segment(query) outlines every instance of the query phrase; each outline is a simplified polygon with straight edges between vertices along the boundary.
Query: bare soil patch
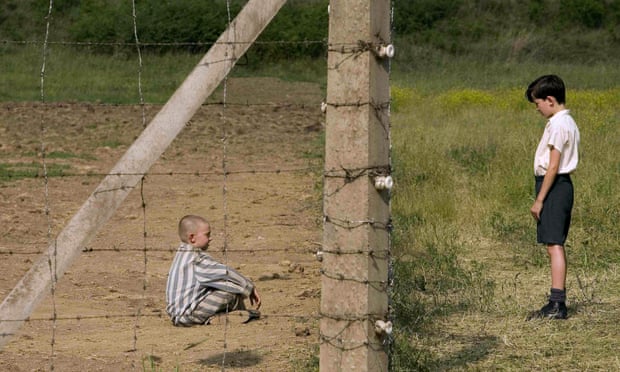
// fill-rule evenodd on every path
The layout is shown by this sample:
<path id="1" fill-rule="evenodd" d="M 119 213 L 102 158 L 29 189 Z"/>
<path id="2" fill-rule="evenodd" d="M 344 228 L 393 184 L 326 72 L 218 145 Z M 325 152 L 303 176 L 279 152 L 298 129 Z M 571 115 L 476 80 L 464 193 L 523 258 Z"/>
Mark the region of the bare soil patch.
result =
<path id="1" fill-rule="evenodd" d="M 107 224 L 103 226 L 64 276 L 59 279 L 54 294 L 48 295 L 0 355 L 0 370 L 23 371 L 54 370 L 67 371 L 173 370 L 188 371 L 205 370 L 274 371 L 293 370 L 317 350 L 320 276 L 314 254 L 321 239 L 321 217 L 320 194 L 321 170 L 319 141 L 323 130 L 323 117 L 319 109 L 321 89 L 315 84 L 287 83 L 273 79 L 230 79 L 227 91 L 227 105 L 204 105 L 145 178 L 142 188 L 139 184 Z M 48 228 L 54 238 L 143 129 L 141 106 L 113 106 L 72 103 L 1 103 L 0 108 L 0 163 L 18 168 L 41 168 L 41 143 L 45 146 L 47 168 L 51 172 L 63 167 L 64 176 L 48 177 L 47 202 L 43 177 L 0 181 L 1 234 L 0 238 L 0 297 L 4 298 L 48 246 Z M 240 270 L 256 282 L 263 298 L 262 319 L 243 325 L 227 325 L 222 321 L 205 327 L 175 328 L 166 316 L 164 293 L 168 269 L 178 243 L 175 229 L 179 218 L 187 213 L 201 214 L 211 220 L 214 239 L 210 249 L 213 256 Z M 158 112 L 160 106 L 146 106 L 146 123 Z M 211 100 L 222 100 L 221 92 Z"/>

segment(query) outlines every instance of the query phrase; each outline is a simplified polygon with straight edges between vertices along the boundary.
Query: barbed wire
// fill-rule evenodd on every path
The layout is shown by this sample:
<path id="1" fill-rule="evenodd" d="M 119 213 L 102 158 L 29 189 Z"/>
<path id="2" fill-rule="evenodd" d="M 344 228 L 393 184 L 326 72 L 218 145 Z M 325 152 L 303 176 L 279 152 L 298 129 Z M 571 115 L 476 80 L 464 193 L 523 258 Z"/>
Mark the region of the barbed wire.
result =
<path id="1" fill-rule="evenodd" d="M 264 169 L 248 169 L 217 171 L 208 171 L 204 172 L 198 171 L 185 172 L 179 171 L 151 172 L 138 173 L 128 172 L 119 172 L 105 173 L 89 171 L 85 172 L 67 172 L 60 170 L 53 174 L 47 174 L 47 178 L 94 177 L 119 176 L 141 176 L 145 177 L 162 176 L 190 176 L 199 177 L 233 175 L 272 174 L 276 175 L 280 174 L 297 173 L 309 173 L 316 172 L 316 167 L 298 167 L 300 168 Z M 4 178 L 11 179 L 13 178 L 18 179 L 28 178 L 36 179 L 44 176 L 39 174 L 25 175 L 17 171 L 13 171 L 10 169 L 4 169 L 2 175 Z"/>
<path id="2" fill-rule="evenodd" d="M 50 292 L 52 307 L 52 320 L 49 364 L 50 362 L 50 370 L 54 371 L 54 361 L 56 341 L 57 313 L 56 300 L 57 266 L 57 251 L 56 240 L 52 238 L 52 225 L 50 211 L 49 182 L 46 158 L 45 133 L 46 130 L 44 117 L 41 114 L 40 124 L 41 140 L 40 144 L 41 148 L 41 160 L 43 173 L 44 193 L 44 210 L 46 218 L 47 228 L 47 236 L 48 246 L 53 246 L 52 250 L 47 252 L 48 264 L 50 279 Z M 44 42 L 42 48 L 42 61 L 40 73 L 40 101 L 45 103 L 45 85 L 48 45 L 50 32 L 51 17 L 53 8 L 53 0 L 49 0 L 47 15 L 45 19 L 46 23 Z"/>
<path id="3" fill-rule="evenodd" d="M 227 268 L 226 276 L 228 281 L 229 279 L 228 273 L 228 203 L 227 196 L 228 192 L 227 187 L 228 176 L 227 172 L 228 148 L 228 137 L 227 128 L 223 120 L 221 129 L 223 134 L 221 139 L 222 145 L 222 171 L 223 175 L 222 192 L 222 198 L 224 221 L 224 232 L 223 247 L 224 263 Z M 222 354 L 221 368 L 224 372 L 228 344 L 227 340 L 228 330 L 228 323 L 226 322 L 224 326 L 224 351 Z M 232 27 L 231 21 L 230 0 L 226 0 L 227 19 L 228 29 L 229 30 L 228 37 L 231 35 L 235 36 L 236 32 Z M 223 83 L 223 108 L 224 106 L 223 115 L 224 117 L 226 114 L 226 107 L 228 88 L 228 74 L 226 74 Z M 230 44 L 228 44 L 226 49 L 225 56 L 232 52 L 235 50 L 230 48 Z M 235 58 L 234 53 L 231 57 L 230 62 L 234 63 Z M 228 316 L 228 304 L 226 310 L 226 316 Z M 230 42 L 232 40 L 226 40 Z"/>
<path id="4" fill-rule="evenodd" d="M 201 176 L 209 175 L 226 176 L 230 174 L 269 172 L 277 174 L 287 172 L 297 172 L 316 171 L 316 167 L 309 167 L 289 169 L 261 170 L 244 170 L 230 171 L 224 166 L 225 171 L 205 172 L 162 172 L 158 173 L 152 172 L 139 175 L 157 176 L 167 176 L 183 174 L 190 176 Z M 389 173 L 389 165 L 356 169 L 347 169 L 343 168 L 325 171 L 323 177 L 343 178 L 349 180 L 353 180 L 363 176 L 370 176 Z M 350 229 L 368 225 L 376 227 L 387 228 L 389 223 L 370 220 L 355 220 L 332 218 L 334 217 L 324 216 L 325 221 Z M 386 281 L 371 281 L 363 278 L 353 277 L 347 277 L 341 274 L 321 271 L 322 276 L 341 281 L 351 281 L 370 286 L 378 290 L 384 291 L 386 287 Z M 116 317 L 133 317 L 137 320 L 134 329 L 137 329 L 137 322 L 140 317 L 162 317 L 164 314 L 144 314 L 138 311 L 131 315 L 122 315 L 108 314 L 101 316 L 91 316 L 87 317 L 79 316 L 58 318 L 63 320 L 104 319 Z M 175 248 L 158 249 L 144 246 L 144 248 L 128 249 L 113 248 L 109 249 L 84 249 L 83 252 L 108 251 L 122 252 L 127 251 L 143 251 L 144 253 L 158 250 L 172 252 Z M 353 346 L 342 347 L 328 338 L 321 336 L 321 342 L 331 343 L 345 351 L 352 350 L 356 348 L 370 346 L 366 343 Z M 344 252 L 340 251 L 322 250 L 326 253 L 341 254 L 363 254 L 375 257 L 380 257 L 376 252 L 367 251 Z M 293 316 L 277 314 L 260 314 L 266 319 L 273 317 L 288 318 L 286 317 L 308 318 L 308 315 L 297 315 Z M 258 249 L 245 249 L 241 250 L 225 249 L 221 252 L 258 252 Z M 93 176 L 98 174 L 92 173 L 90 174 L 73 174 L 70 176 Z M 134 347 L 130 350 L 136 352 L 137 336 L 134 336 Z M 0 254 L 19 254 L 12 251 L 6 252 L 0 250 Z M 291 251 L 294 249 L 284 248 L 280 251 Z M 272 248 L 268 251 L 279 251 Z M 141 191 L 144 186 L 142 182 Z"/>
<path id="5" fill-rule="evenodd" d="M 117 103 L 95 102 L 35 102 L 33 103 L 7 102 L 2 103 L 13 109 L 23 108 L 25 110 L 32 110 L 33 106 L 36 107 L 39 105 L 44 107 L 48 106 L 53 107 L 82 106 L 87 107 L 132 107 L 136 104 L 128 103 Z M 315 106 L 308 103 L 280 102 L 251 102 L 246 100 L 245 102 L 232 102 L 229 100 L 225 103 L 221 100 L 218 101 L 211 101 L 202 103 L 201 106 L 205 107 L 210 106 L 228 106 L 251 107 L 257 107 L 288 108 L 298 108 L 303 109 Z M 162 103 L 153 103 L 145 102 L 143 106 L 147 107 L 151 106 L 156 107 L 165 105 Z M 318 103 L 316 107 L 321 106 Z"/>
<path id="6" fill-rule="evenodd" d="M 86 253 L 109 252 L 115 252 L 119 253 L 128 252 L 163 252 L 172 253 L 185 250 L 179 250 L 178 247 L 163 247 L 159 248 L 150 246 L 145 249 L 144 247 L 136 248 L 122 248 L 114 246 L 110 248 L 98 248 L 86 247 L 82 248 L 81 252 Z M 253 248 L 245 248 L 241 249 L 231 248 L 227 248 L 225 252 L 232 253 L 246 253 L 250 254 L 261 253 L 265 251 L 274 252 L 311 253 L 309 254 L 314 254 L 318 251 L 315 249 L 300 249 L 296 247 L 289 247 L 275 248 L 271 247 L 267 249 Z M 35 250 L 18 251 L 12 249 L 0 248 L 0 255 L 9 256 L 14 256 L 22 255 L 26 256 L 31 255 L 40 255 L 46 253 L 46 251 L 41 249 Z M 224 249 L 209 249 L 209 252 L 214 253 L 224 253 Z M 23 244 L 31 245 L 44 244 L 39 242 L 29 243 L 20 243 Z M 269 226 L 280 226 L 282 225 L 275 224 Z"/>
<path id="7" fill-rule="evenodd" d="M 140 180 L 140 193 L 143 224 L 143 236 L 142 240 L 143 244 L 143 261 L 142 298 L 136 311 L 133 332 L 133 343 L 131 351 L 137 351 L 139 322 L 146 296 L 148 267 L 147 242 L 146 203 L 144 193 L 144 184 L 146 177 L 143 175 Z M 143 66 L 142 57 L 137 27 L 136 2 L 132 0 L 132 18 L 135 46 L 138 58 L 138 69 L 137 73 L 139 101 L 141 110 L 141 119 L 143 128 L 147 127 L 145 101 L 142 89 L 142 72 Z"/>
<path id="8" fill-rule="evenodd" d="M 383 314 L 368 314 L 361 316 L 336 316 L 327 314 L 322 312 L 320 317 L 344 323 L 341 328 L 331 335 L 327 335 L 321 331 L 319 335 L 319 342 L 328 344 L 332 347 L 343 352 L 350 351 L 365 347 L 369 347 L 375 351 L 383 350 L 385 346 L 385 342 L 369 341 L 373 338 L 368 333 L 368 328 L 373 328 L 371 327 L 363 326 L 363 330 L 366 335 L 366 341 L 348 342 L 344 341 L 342 335 L 355 324 L 362 323 L 373 322 L 378 319 L 382 319 L 386 316 Z"/>
<path id="9" fill-rule="evenodd" d="M 141 47 L 180 46 L 178 47 L 197 46 L 232 45 L 246 45 L 250 44 L 263 45 L 281 45 L 285 46 L 294 45 L 312 45 L 321 44 L 328 45 L 327 40 L 298 40 L 294 41 L 288 40 L 258 40 L 253 42 L 247 41 L 233 41 L 219 42 L 215 41 L 199 42 L 145 42 L 141 41 L 138 43 L 132 42 L 112 41 L 108 42 L 96 41 L 69 41 L 59 40 L 57 41 L 48 41 L 48 45 L 63 45 L 86 46 L 120 46 L 133 47 L 137 45 Z M 30 44 L 41 45 L 43 41 L 35 40 L 15 40 L 3 39 L 0 43 L 5 44 L 30 45 Z"/>
<path id="10" fill-rule="evenodd" d="M 373 219 L 363 220 L 352 220 L 344 218 L 339 218 L 327 215 L 324 215 L 324 222 L 329 223 L 342 228 L 351 230 L 366 226 L 370 226 L 374 228 L 378 228 L 386 230 L 391 231 L 393 227 L 391 219 L 385 222 L 377 221 Z"/>
<path id="11" fill-rule="evenodd" d="M 162 176 L 222 176 L 223 219 L 224 227 L 224 248 L 210 251 L 223 253 L 226 261 L 229 253 L 283 252 L 314 253 L 333 255 L 361 255 L 378 259 L 390 259 L 390 248 L 377 250 L 368 248 L 357 249 L 334 247 L 327 248 L 316 242 L 317 249 L 282 248 L 254 249 L 232 249 L 228 247 L 227 177 L 236 174 L 274 174 L 300 172 L 316 172 L 316 167 L 297 167 L 282 169 L 249 169 L 229 170 L 227 162 L 227 143 L 229 135 L 224 125 L 222 140 L 224 154 L 221 171 L 171 172 L 120 173 L 75 172 L 49 175 L 43 164 L 43 176 L 46 180 L 50 177 L 89 177 L 133 175 L 143 176 L 140 182 L 141 205 L 143 220 L 143 246 L 139 248 L 83 248 L 83 253 L 108 252 L 142 252 L 144 256 L 142 297 L 143 303 L 147 292 L 148 252 L 176 252 L 178 247 L 150 247 L 147 237 L 147 205 L 144 197 L 145 177 Z M 262 313 L 261 318 L 328 319 L 345 322 L 345 326 L 334 335 L 319 334 L 319 342 L 328 344 L 342 351 L 350 351 L 365 347 L 377 350 L 385 347 L 385 343 L 368 341 L 346 344 L 339 337 L 345 329 L 355 323 L 386 319 L 386 314 L 343 315 L 339 314 L 290 314 Z M 137 34 L 135 11 L 135 1 L 134 6 L 134 43 L 116 42 L 94 42 L 50 41 L 46 39 L 43 43 L 44 49 L 49 45 L 94 46 L 132 46 L 136 48 L 139 62 L 138 75 L 138 85 L 143 127 L 146 123 L 145 108 L 152 105 L 144 101 L 141 78 L 142 61 L 141 48 L 164 46 L 211 46 L 217 44 L 233 45 L 251 43 L 242 41 L 152 43 L 140 41 Z M 337 64 L 327 69 L 337 69 L 347 60 L 356 58 L 364 53 L 375 53 L 380 44 L 361 40 L 355 43 L 328 44 L 325 40 L 281 41 L 257 41 L 253 44 L 296 45 L 320 44 L 326 46 L 328 52 L 346 55 Z M 132 314 L 115 314 L 58 316 L 54 305 L 52 317 L 31 318 L 15 320 L 5 319 L 0 320 L 25 322 L 42 321 L 54 323 L 60 321 L 129 318 L 135 318 L 132 351 L 137 351 L 139 319 L 143 317 L 166 317 L 165 312 L 144 313 L 142 305 Z M 345 182 L 332 195 L 343 190 L 344 186 L 363 177 L 385 176 L 391 174 L 391 159 L 388 164 L 350 169 L 342 168 L 323 171 L 323 178 L 342 178 Z M 389 140 L 389 122 L 390 102 L 369 102 L 325 102 L 326 106 L 336 109 L 371 107 Z M 323 223 L 350 230 L 366 227 L 383 229 L 389 232 L 392 228 L 392 220 L 380 221 L 369 219 L 353 219 L 336 217 L 324 214 Z M 388 280 L 373 280 L 324 269 L 319 270 L 320 275 L 333 280 L 353 282 L 371 287 L 378 291 L 388 292 L 391 281 L 389 273 Z M 305 104 L 251 103 L 228 102 L 226 79 L 224 79 L 224 100 L 215 102 L 205 102 L 202 106 L 217 105 L 225 108 L 230 105 L 242 106 L 309 107 Z M 45 250 L 21 251 L 0 248 L 0 255 L 30 255 L 45 253 Z M 0 40 L 0 44 L 41 45 L 40 41 Z M 227 335 L 225 327 L 222 362 L 221 367 L 225 370 L 227 349 Z M 238 59 L 234 56 L 207 63 L 233 63 Z M 50 361 L 52 371 L 55 348 L 55 336 L 53 333 Z M 55 269 L 51 271 L 53 287 L 57 280 L 54 276 Z M 42 146 L 41 156 L 45 162 L 45 150 Z M 41 105 L 47 105 L 42 93 Z M 273 224 L 264 226 L 281 226 L 286 224 Z M 50 0 L 50 13 L 54 1 Z M 44 75 L 44 64 L 42 70 L 42 80 Z M 51 235 L 51 221 L 48 228 Z M 229 25 L 231 21 L 229 8 Z"/>
<path id="12" fill-rule="evenodd" d="M 324 171 L 323 178 L 343 178 L 343 184 L 335 188 L 334 191 L 327 193 L 326 196 L 330 197 L 340 192 L 344 188 L 358 179 L 364 176 L 371 178 L 382 176 L 387 176 L 391 174 L 391 167 L 388 165 L 381 165 L 377 166 L 371 166 L 349 169 L 342 167 L 339 169 L 331 169 Z"/>
<path id="13" fill-rule="evenodd" d="M 391 165 L 378 165 L 376 166 L 369 166 L 354 168 L 349 168 L 341 167 L 337 169 L 335 168 L 329 169 L 324 172 L 324 177 L 331 178 L 343 178 L 347 182 L 352 182 L 363 176 L 373 177 L 382 176 L 387 176 L 391 174 Z"/>
<path id="14" fill-rule="evenodd" d="M 331 272 L 324 269 L 320 270 L 321 275 L 330 279 L 341 281 L 346 281 L 353 282 L 369 286 L 380 292 L 384 292 L 387 291 L 388 281 L 376 280 L 370 280 L 367 278 L 361 278 L 357 277 L 347 276 L 339 272 Z"/>
<path id="15" fill-rule="evenodd" d="M 332 107 L 337 109 L 342 107 L 349 108 L 351 107 L 356 108 L 367 106 L 371 107 L 376 118 L 378 123 L 381 125 L 385 133 L 385 137 L 389 140 L 390 126 L 389 118 L 389 114 L 391 102 L 389 101 L 378 103 L 371 101 L 363 102 L 365 101 L 349 102 L 330 102 L 328 101 L 323 103 L 325 107 Z"/>
<path id="16" fill-rule="evenodd" d="M 370 249 L 360 249 L 344 251 L 344 250 L 336 248 L 337 249 L 329 249 L 321 248 L 317 253 L 317 255 L 320 251 L 320 255 L 327 254 L 332 254 L 337 256 L 346 255 L 365 255 L 372 258 L 385 259 L 391 256 L 389 249 L 382 250 Z"/>
<path id="17" fill-rule="evenodd" d="M 136 314 L 134 313 L 121 313 L 113 314 L 105 313 L 107 314 L 95 315 L 84 315 L 78 314 L 70 316 L 30 317 L 22 319 L 0 319 L 1 321 L 10 322 L 24 322 L 28 323 L 37 322 L 68 321 L 82 321 L 108 319 L 118 319 L 125 318 L 130 319 L 135 318 Z M 315 314 L 294 314 L 261 312 L 261 319 L 277 318 L 300 319 L 304 320 L 309 319 L 319 320 L 323 315 Z M 157 311 L 150 313 L 145 313 L 141 315 L 142 317 L 157 318 L 168 318 L 168 315 L 163 311 Z M 0 336 L 10 336 L 14 334 L 4 334 L 0 333 Z"/>

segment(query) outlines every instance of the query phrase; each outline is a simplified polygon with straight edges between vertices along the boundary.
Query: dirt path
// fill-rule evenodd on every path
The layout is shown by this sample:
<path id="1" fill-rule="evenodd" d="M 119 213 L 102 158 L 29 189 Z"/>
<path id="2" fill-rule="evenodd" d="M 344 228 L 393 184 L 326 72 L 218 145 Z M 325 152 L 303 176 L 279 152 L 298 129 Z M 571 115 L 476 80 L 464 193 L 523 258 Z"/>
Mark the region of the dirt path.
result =
<path id="1" fill-rule="evenodd" d="M 102 228 L 58 283 L 53 297 L 49 294 L 0 355 L 0 370 L 23 371 L 56 370 L 63 371 L 178 370 L 182 371 L 211 370 L 291 371 L 317 350 L 320 285 L 319 266 L 313 255 L 321 238 L 320 171 L 319 153 L 323 118 L 318 107 L 322 95 L 318 86 L 310 84 L 291 84 L 271 79 L 230 79 L 228 106 L 208 105 L 203 107 L 151 171 L 142 188 L 134 190 L 106 226 Z M 0 165 L 12 164 L 14 170 L 40 167 L 41 138 L 45 145 L 49 172 L 65 167 L 64 172 L 82 175 L 49 178 L 50 225 L 44 213 L 45 198 L 43 178 L 31 178 L 0 182 L 1 229 L 0 242 L 0 297 L 4 298 L 47 246 L 48 225 L 55 236 L 141 131 L 141 107 L 74 104 L 49 105 L 4 103 L 0 105 Z M 210 249 L 215 257 L 242 271 L 256 282 L 263 298 L 262 319 L 245 325 L 216 324 L 193 328 L 174 328 L 165 314 L 164 290 L 168 269 L 178 242 L 175 231 L 178 218 L 187 213 L 201 214 L 211 220 L 214 239 Z M 158 107 L 147 107 L 147 119 L 156 114 Z M 224 147 L 222 139 L 224 127 L 228 138 Z M 261 105 L 238 105 L 234 102 L 249 102 Z M 230 173 L 224 178 L 222 170 L 224 164 Z M 50 321 L 55 308 L 57 321 Z"/>

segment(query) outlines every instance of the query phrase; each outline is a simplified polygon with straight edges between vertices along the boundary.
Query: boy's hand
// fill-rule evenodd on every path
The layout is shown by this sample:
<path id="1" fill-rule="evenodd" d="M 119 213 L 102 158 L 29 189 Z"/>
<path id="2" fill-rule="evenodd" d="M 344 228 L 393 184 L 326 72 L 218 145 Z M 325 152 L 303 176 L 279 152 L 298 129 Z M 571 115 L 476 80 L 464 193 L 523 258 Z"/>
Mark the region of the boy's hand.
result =
<path id="1" fill-rule="evenodd" d="M 543 206 L 543 202 L 536 200 L 532 206 L 530 210 L 530 211 L 532 215 L 536 221 L 540 220 L 540 216 Z"/>
<path id="2" fill-rule="evenodd" d="M 256 310 L 259 310 L 261 305 L 261 300 L 256 288 L 255 286 L 252 292 L 249 297 L 251 305 L 254 306 L 255 306 Z"/>

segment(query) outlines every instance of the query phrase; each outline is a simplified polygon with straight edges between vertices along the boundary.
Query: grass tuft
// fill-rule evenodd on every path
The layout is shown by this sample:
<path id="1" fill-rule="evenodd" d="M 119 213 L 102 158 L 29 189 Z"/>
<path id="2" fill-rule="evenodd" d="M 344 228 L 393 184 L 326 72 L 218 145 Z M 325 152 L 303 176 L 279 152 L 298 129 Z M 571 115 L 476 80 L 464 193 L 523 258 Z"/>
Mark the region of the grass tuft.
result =
<path id="1" fill-rule="evenodd" d="M 14 181 L 26 178 L 44 177 L 43 169 L 40 163 L 34 162 L 29 163 L 0 163 L 0 182 Z M 47 164 L 46 167 L 48 177 L 60 177 L 68 174 L 68 170 L 72 167 L 68 165 L 62 164 Z"/>

